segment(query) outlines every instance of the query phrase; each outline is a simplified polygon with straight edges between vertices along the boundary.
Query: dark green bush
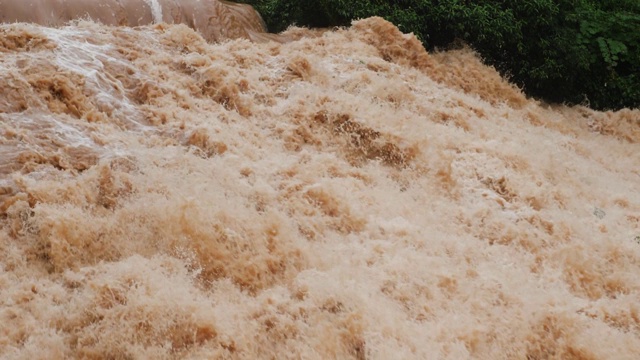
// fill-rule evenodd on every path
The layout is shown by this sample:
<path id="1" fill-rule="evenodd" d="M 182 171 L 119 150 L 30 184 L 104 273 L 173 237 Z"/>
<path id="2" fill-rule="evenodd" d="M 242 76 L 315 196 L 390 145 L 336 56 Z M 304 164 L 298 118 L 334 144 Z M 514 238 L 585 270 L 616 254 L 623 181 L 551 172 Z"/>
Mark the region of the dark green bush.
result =
<path id="1" fill-rule="evenodd" d="M 480 0 L 476 1 L 458 0 L 242 0 L 255 6 L 265 19 L 271 31 L 278 32 L 292 24 L 314 27 L 345 26 L 352 20 L 376 15 L 381 16 L 397 25 L 404 32 L 412 32 L 423 41 L 427 49 L 445 48 L 460 40 L 472 46 L 487 62 L 524 89 L 527 94 L 550 102 L 585 103 L 596 109 L 616 109 L 625 107 L 640 108 L 640 0 Z"/>

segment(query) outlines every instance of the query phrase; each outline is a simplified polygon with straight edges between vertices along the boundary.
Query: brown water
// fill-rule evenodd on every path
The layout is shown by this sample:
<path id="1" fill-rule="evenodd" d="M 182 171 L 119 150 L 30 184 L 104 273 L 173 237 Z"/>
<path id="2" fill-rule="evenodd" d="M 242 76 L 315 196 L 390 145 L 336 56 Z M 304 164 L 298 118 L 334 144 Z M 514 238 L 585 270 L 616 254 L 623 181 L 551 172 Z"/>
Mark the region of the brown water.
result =
<path id="1" fill-rule="evenodd" d="M 581 107 L 550 107 L 527 99 L 467 49 L 428 55 L 417 40 L 379 18 L 358 21 L 350 28 L 316 34 L 293 28 L 284 36 L 298 41 L 255 43 L 240 39 L 211 44 L 185 25 L 153 25 L 134 28 L 110 27 L 86 21 L 55 29 L 23 24 L 0 25 L 0 355 L 4 359 L 255 359 L 637 359 L 640 349 L 640 111 L 601 113 Z"/>
<path id="2" fill-rule="evenodd" d="M 265 33 L 265 26 L 259 14 L 251 6 L 220 0 L 56 0 L 0 0 L 0 23 L 28 22 L 51 26 L 62 26 L 71 20 L 88 19 L 107 25 L 130 26 L 150 25 L 155 23 L 184 24 L 196 30 L 208 41 L 215 41 L 232 38 L 265 38 L 273 37 Z"/>

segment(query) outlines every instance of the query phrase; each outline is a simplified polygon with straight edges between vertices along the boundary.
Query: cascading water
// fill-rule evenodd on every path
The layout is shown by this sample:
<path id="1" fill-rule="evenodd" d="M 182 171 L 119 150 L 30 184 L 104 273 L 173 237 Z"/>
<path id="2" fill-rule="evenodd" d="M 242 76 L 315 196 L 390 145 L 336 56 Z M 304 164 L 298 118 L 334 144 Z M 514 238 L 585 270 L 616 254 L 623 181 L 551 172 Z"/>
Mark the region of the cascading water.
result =
<path id="1" fill-rule="evenodd" d="M 548 106 L 528 99 L 466 49 L 429 55 L 416 39 L 378 17 L 357 21 L 349 28 L 320 33 L 294 27 L 277 38 L 296 41 L 252 43 L 247 38 L 269 39 L 247 16 L 203 19 L 195 1 L 152 1 L 163 8 L 152 13 L 146 1 L 81 2 L 101 24 L 83 20 L 56 29 L 32 24 L 0 25 L 0 359 L 134 358 L 181 359 L 241 358 L 246 359 L 635 359 L 640 352 L 640 113 L 636 110 L 602 113 L 579 107 Z M 3 20 L 20 18 L 35 1 L 14 8 L 1 1 Z M 219 2 L 216 17 L 247 8 Z M 123 18 L 115 16 L 126 5 L 144 12 Z M 160 17 L 174 23 L 131 28 L 108 26 L 150 24 Z M 35 19 L 42 24 L 69 18 Z"/>

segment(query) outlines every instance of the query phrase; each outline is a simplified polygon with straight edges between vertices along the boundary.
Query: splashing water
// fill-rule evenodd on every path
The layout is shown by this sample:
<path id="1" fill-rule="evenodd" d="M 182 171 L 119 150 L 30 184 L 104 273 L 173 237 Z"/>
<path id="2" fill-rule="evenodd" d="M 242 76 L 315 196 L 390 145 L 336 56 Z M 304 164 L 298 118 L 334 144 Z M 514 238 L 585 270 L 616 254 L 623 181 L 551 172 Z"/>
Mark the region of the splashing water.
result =
<path id="1" fill-rule="evenodd" d="M 163 21 L 162 8 L 158 1 L 159 0 L 145 0 L 145 1 L 151 9 L 152 14 L 154 23 L 160 23 Z"/>
<path id="2" fill-rule="evenodd" d="M 50 26 L 61 26 L 73 20 L 88 19 L 107 25 L 120 26 L 137 26 L 157 23 L 184 24 L 196 30 L 208 41 L 216 41 L 232 38 L 272 39 L 278 37 L 264 34 L 265 26 L 260 16 L 251 6 L 223 1 L 213 0 L 104 0 L 97 1 L 77 0 L 52 1 L 48 0 L 2 0 L 0 4 L 0 23 L 27 22 Z"/>
<path id="3" fill-rule="evenodd" d="M 244 38 L 211 44 L 187 26 L 162 24 L 133 28 L 111 27 L 83 20 L 58 29 L 24 24 L 1 25 L 0 38 L 0 356 L 4 359 L 126 358 L 193 359 L 211 358 L 504 359 L 635 359 L 640 351 L 640 258 L 640 129 L 638 109 L 603 113 L 580 107 L 551 107 L 527 99 L 467 49 L 428 55 L 417 40 L 380 18 L 356 21 L 350 28 L 318 33 L 294 28 L 279 37 L 297 41 L 253 43 Z"/>

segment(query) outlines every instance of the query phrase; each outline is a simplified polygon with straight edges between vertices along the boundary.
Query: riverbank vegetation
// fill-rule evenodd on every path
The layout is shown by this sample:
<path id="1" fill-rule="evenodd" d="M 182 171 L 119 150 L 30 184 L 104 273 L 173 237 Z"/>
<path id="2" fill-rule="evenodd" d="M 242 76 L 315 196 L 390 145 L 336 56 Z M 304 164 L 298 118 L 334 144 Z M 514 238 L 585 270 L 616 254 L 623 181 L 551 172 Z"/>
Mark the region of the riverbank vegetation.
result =
<path id="1" fill-rule="evenodd" d="M 487 64 L 492 65 L 531 96 L 553 103 L 584 104 L 598 110 L 640 107 L 640 2 L 632 0 L 481 0 L 472 2 L 463 0 L 312 0 L 305 1 L 288 0 L 243 0 L 254 6 L 262 14 L 271 32 L 279 32 L 291 25 L 314 27 L 348 26 L 353 19 L 380 16 L 394 23 L 405 33 L 413 32 L 429 51 L 449 48 L 465 44 L 473 48 Z"/>

